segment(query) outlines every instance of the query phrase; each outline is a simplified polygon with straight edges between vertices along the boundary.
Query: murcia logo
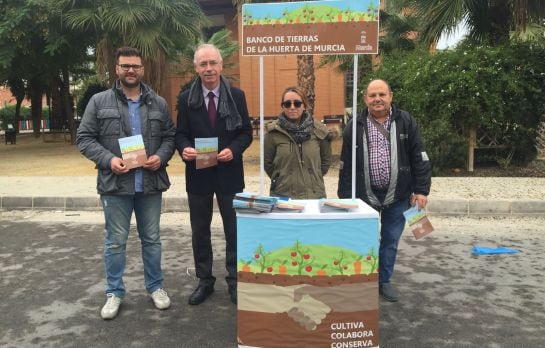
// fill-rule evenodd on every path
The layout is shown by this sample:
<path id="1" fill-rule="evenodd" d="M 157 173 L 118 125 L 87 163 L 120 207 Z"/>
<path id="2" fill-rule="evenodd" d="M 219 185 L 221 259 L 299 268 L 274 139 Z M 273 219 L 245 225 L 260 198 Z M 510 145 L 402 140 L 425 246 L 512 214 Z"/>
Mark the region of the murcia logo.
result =
<path id="1" fill-rule="evenodd" d="M 364 31 L 363 30 L 360 34 L 360 43 L 364 44 L 365 42 L 366 44 L 366 32 Z"/>

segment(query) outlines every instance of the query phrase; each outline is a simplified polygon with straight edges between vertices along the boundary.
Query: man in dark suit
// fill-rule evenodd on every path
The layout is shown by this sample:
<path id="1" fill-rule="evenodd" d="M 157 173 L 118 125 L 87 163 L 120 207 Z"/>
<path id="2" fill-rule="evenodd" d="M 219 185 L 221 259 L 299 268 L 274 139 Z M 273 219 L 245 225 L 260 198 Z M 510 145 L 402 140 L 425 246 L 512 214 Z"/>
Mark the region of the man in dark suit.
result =
<path id="1" fill-rule="evenodd" d="M 234 195 L 244 189 L 243 161 L 242 154 L 251 143 L 253 138 L 244 92 L 229 85 L 228 81 L 222 76 L 222 58 L 218 48 L 209 44 L 203 44 L 197 48 L 194 57 L 194 67 L 199 76 L 188 90 L 182 93 L 178 101 L 176 146 L 186 166 L 186 190 L 188 194 L 194 261 L 199 284 L 187 301 L 193 306 L 202 303 L 214 290 L 215 278 L 212 273 L 213 256 L 210 227 L 212 218 L 213 198 L 215 194 L 222 219 L 226 242 L 226 268 L 228 274 L 226 278 L 231 300 L 235 305 L 237 301 L 236 282 L 236 215 L 232 205 Z M 196 168 L 195 138 L 217 138 L 218 142 L 217 165 L 201 169 Z"/>

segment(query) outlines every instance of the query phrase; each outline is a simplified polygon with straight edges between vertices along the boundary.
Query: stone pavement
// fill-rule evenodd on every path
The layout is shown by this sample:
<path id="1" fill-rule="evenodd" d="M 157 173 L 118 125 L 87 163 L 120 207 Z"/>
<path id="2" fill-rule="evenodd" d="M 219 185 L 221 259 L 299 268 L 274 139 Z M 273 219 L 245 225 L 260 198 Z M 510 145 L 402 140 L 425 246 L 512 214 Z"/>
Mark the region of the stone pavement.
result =
<path id="1" fill-rule="evenodd" d="M 209 300 L 198 306 L 187 305 L 187 299 L 196 283 L 192 275 L 191 237 L 187 213 L 175 212 L 162 214 L 163 267 L 165 274 L 165 286 L 172 300 L 172 307 L 164 311 L 157 310 L 143 288 L 143 275 L 139 242 L 134 228 L 129 238 L 125 279 L 128 290 L 118 317 L 110 321 L 100 319 L 100 309 L 105 299 L 102 259 L 103 219 L 101 212 L 26 211 L 15 210 L 0 212 L 0 299 L 0 346 L 8 348 L 23 347 L 214 347 L 229 348 L 236 347 L 236 307 L 230 303 L 224 278 L 224 241 L 218 214 L 214 216 L 212 239 L 215 255 L 214 271 L 217 278 L 216 290 Z M 397 304 L 380 300 L 379 336 L 381 348 L 487 347 L 491 348 L 514 347 L 539 348 L 545 341 L 545 305 L 543 300 L 545 272 L 542 255 L 545 247 L 545 217 L 434 217 L 436 231 L 417 242 L 407 230 L 402 238 L 393 280 L 402 298 Z M 511 247 L 522 252 L 512 255 L 471 255 L 472 245 Z M 295 342 L 286 342 L 285 348 L 303 348 Z"/>
<path id="2" fill-rule="evenodd" d="M 524 178 L 438 177 L 432 179 L 432 191 L 429 197 L 428 212 L 432 215 L 480 216 L 493 215 L 499 216 L 512 215 L 545 215 L 545 178 Z M 0 176 L 0 210 L 26 209 L 43 210 L 100 210 L 100 204 L 96 189 L 96 176 L 42 176 L 36 177 L 14 176 Z M 184 176 L 171 176 L 172 187 L 163 195 L 164 211 L 187 211 L 187 196 L 185 192 Z M 328 197 L 336 197 L 337 179 L 335 170 L 325 178 Z M 246 177 L 246 192 L 260 193 L 260 178 L 256 176 Z M 269 180 L 265 177 L 263 185 L 266 193 L 269 186 Z"/>

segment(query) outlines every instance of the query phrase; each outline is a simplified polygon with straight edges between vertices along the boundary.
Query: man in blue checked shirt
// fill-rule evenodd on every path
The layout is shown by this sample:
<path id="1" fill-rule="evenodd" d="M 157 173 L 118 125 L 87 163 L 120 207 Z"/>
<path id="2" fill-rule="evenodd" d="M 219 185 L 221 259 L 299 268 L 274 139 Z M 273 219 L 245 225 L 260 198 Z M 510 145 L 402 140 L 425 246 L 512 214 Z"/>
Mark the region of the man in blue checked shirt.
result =
<path id="1" fill-rule="evenodd" d="M 379 293 L 386 301 L 397 302 L 400 296 L 390 282 L 395 263 L 398 244 L 405 225 L 404 211 L 416 203 L 421 209 L 425 208 L 431 184 L 431 167 L 416 120 L 407 112 L 398 108 L 392 104 L 393 94 L 387 82 L 382 80 L 373 80 L 368 85 L 364 95 L 366 107 L 356 119 L 356 197 L 361 199 L 379 212 L 381 221 L 379 256 Z M 352 152 L 352 119 L 344 130 L 339 179 L 338 194 L 339 198 L 351 198 Z"/>
<path id="2" fill-rule="evenodd" d="M 160 220 L 162 195 L 171 185 L 165 168 L 175 149 L 174 139 L 175 130 L 166 101 L 145 84 L 141 82 L 144 72 L 141 55 L 135 48 L 125 47 L 116 50 L 116 73 L 118 77 L 111 89 L 94 95 L 88 103 L 81 124 L 78 129 L 76 141 L 80 152 L 95 163 L 98 171 L 97 190 L 100 195 L 105 217 L 104 261 L 106 274 L 106 291 L 107 300 L 101 311 L 101 318 L 112 319 L 116 317 L 122 300 L 125 295 L 123 276 L 125 268 L 126 249 L 131 217 L 134 211 L 138 234 L 141 241 L 145 286 L 156 308 L 161 309 L 169 308 L 171 302 L 163 286 L 163 273 L 161 267 L 161 257 Z M 130 169 L 123 159 L 118 139 L 130 137 L 141 134 L 148 160 L 141 167 Z"/>

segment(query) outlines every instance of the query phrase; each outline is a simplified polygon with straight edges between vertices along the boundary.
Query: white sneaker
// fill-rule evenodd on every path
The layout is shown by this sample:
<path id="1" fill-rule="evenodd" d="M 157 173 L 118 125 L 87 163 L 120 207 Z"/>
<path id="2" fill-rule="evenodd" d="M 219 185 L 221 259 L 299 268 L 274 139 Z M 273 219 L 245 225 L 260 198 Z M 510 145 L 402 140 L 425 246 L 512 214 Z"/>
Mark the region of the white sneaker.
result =
<path id="1" fill-rule="evenodd" d="M 170 307 L 171 303 L 170 298 L 169 298 L 167 293 L 164 289 L 160 288 L 151 293 L 151 297 L 153 301 L 156 308 L 159 309 L 166 309 Z"/>
<path id="2" fill-rule="evenodd" d="M 102 308 L 101 313 L 101 317 L 104 319 L 112 319 L 116 317 L 122 300 L 121 298 L 114 295 L 115 294 L 108 293 L 107 295 L 107 299 L 106 303 Z"/>

